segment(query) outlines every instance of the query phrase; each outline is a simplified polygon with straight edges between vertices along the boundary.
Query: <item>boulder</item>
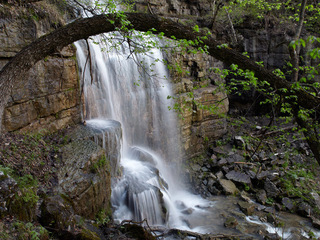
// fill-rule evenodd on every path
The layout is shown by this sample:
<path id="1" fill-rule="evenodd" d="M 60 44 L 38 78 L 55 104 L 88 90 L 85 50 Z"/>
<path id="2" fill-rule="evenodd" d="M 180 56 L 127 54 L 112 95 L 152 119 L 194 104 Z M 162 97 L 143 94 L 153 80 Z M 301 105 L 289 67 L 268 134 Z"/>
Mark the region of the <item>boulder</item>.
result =
<path id="1" fill-rule="evenodd" d="M 61 149 L 62 153 L 62 166 L 58 171 L 59 184 L 58 188 L 60 192 L 68 196 L 74 204 L 74 210 L 76 214 L 89 218 L 93 218 L 97 212 L 103 209 L 110 209 L 111 183 L 111 175 L 110 164 L 106 158 L 105 151 L 91 140 L 83 140 L 79 141 L 73 141 Z"/>
<path id="2" fill-rule="evenodd" d="M 265 204 L 267 199 L 267 195 L 265 190 L 262 189 L 258 191 L 256 195 L 256 198 L 258 202 L 264 205 Z"/>
<path id="3" fill-rule="evenodd" d="M 236 228 L 236 227 L 238 224 L 238 222 L 236 218 L 231 216 L 229 217 L 225 220 L 224 226 L 227 228 Z"/>
<path id="4" fill-rule="evenodd" d="M 282 203 L 285 207 L 287 209 L 290 211 L 293 211 L 295 209 L 295 205 L 293 201 L 289 198 L 286 197 L 282 199 Z"/>
<path id="5" fill-rule="evenodd" d="M 266 192 L 268 197 L 274 197 L 279 196 L 277 195 L 281 192 L 280 191 L 273 182 L 272 182 L 267 178 L 264 183 L 264 189 Z"/>
<path id="6" fill-rule="evenodd" d="M 237 181 L 235 182 L 243 183 L 251 185 L 251 183 L 250 176 L 245 173 L 240 172 L 232 170 L 233 171 L 231 171 L 226 174 L 226 178 L 228 178 L 230 180 Z"/>
<path id="7" fill-rule="evenodd" d="M 234 195 L 240 192 L 239 191 L 238 189 L 232 181 L 224 179 L 219 179 L 219 182 L 223 190 L 226 195 Z"/>
<path id="8" fill-rule="evenodd" d="M 194 209 L 192 208 L 188 208 L 182 211 L 182 213 L 186 215 L 189 215 L 193 213 Z"/>
<path id="9" fill-rule="evenodd" d="M 312 213 L 313 213 L 312 208 L 308 203 L 304 202 L 300 202 L 298 205 L 297 213 L 302 216 L 305 217 L 310 217 Z"/>
<path id="10" fill-rule="evenodd" d="M 240 201 L 239 200 L 238 204 L 240 208 L 240 209 L 244 214 L 248 216 L 253 215 L 255 208 L 254 204 L 248 202 Z"/>
<path id="11" fill-rule="evenodd" d="M 43 226 L 48 227 L 57 231 L 64 235 L 65 238 L 69 236 L 72 240 L 75 230 L 76 222 L 75 218 L 75 214 L 72 206 L 72 202 L 65 197 L 59 195 L 54 196 L 45 198 L 40 207 L 41 211 L 41 215 L 39 221 Z"/>

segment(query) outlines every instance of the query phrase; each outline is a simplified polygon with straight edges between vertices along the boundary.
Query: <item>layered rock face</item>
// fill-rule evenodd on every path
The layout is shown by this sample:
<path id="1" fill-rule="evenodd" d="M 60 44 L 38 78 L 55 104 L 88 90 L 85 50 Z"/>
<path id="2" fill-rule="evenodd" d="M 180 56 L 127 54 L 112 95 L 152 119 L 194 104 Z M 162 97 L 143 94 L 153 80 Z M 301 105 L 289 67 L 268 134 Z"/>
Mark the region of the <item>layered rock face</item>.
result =
<path id="1" fill-rule="evenodd" d="M 74 210 L 76 214 L 87 217 L 92 218 L 102 209 L 110 211 L 111 177 L 115 177 L 118 169 L 118 163 L 120 159 L 120 150 L 122 133 L 120 123 L 113 120 L 112 127 L 99 130 L 89 127 L 79 125 L 71 130 L 69 134 L 70 142 L 61 149 L 63 166 L 58 171 L 58 183 L 57 191 L 61 194 L 65 194 L 72 201 Z M 107 139 L 104 143 L 98 139 Z"/>
<path id="2" fill-rule="evenodd" d="M 180 115 L 179 119 L 180 125 L 181 138 L 186 160 L 201 154 L 209 145 L 213 141 L 219 138 L 227 132 L 225 116 L 229 109 L 229 103 L 226 93 L 221 90 L 220 86 L 223 82 L 219 75 L 214 73 L 211 68 L 223 68 L 222 63 L 209 56 L 200 53 L 196 54 L 183 54 L 175 53 L 168 57 L 172 63 L 178 63 L 181 68 L 182 72 L 172 71 L 171 75 L 174 85 L 174 91 L 177 97 L 177 102 L 179 107 Z"/>
<path id="3" fill-rule="evenodd" d="M 3 117 L 3 129 L 6 131 L 13 131 L 17 130 L 28 131 L 38 131 L 51 132 L 62 128 L 80 121 L 80 94 L 75 55 L 75 47 L 69 46 L 39 62 L 14 86 Z M 33 41 L 40 36 L 50 31 L 53 25 L 59 24 L 62 20 L 57 17 L 52 16 L 39 19 L 40 13 L 32 15 L 27 9 L 6 7 L 6 14 L 0 16 L 1 27 L 0 32 L 0 68 L 4 66 L 11 58 L 25 46 Z"/>
<path id="4" fill-rule="evenodd" d="M 164 13 L 172 14 L 183 15 L 204 16 L 211 13 L 210 2 L 206 0 L 152 0 L 148 1 L 142 0 L 135 0 L 135 6 L 136 10 L 144 12 L 151 12 L 155 14 L 166 14 Z"/>

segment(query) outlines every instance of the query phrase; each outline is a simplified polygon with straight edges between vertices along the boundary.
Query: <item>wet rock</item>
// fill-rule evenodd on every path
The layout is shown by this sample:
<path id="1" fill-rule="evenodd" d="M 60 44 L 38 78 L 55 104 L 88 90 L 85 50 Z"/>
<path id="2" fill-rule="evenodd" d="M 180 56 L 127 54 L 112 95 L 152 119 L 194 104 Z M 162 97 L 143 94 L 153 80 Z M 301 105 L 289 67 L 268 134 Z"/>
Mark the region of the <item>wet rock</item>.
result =
<path id="1" fill-rule="evenodd" d="M 186 215 L 189 215 L 193 213 L 194 209 L 192 208 L 188 208 L 182 211 L 182 213 Z"/>
<path id="2" fill-rule="evenodd" d="M 270 223 L 275 226 L 277 225 L 278 220 L 275 214 L 269 213 L 268 213 L 266 217 L 268 223 Z"/>
<path id="3" fill-rule="evenodd" d="M 181 210 L 186 208 L 186 207 L 185 203 L 179 200 L 178 200 L 176 201 L 175 202 L 175 206 L 179 209 Z"/>
<path id="4" fill-rule="evenodd" d="M 295 207 L 295 205 L 293 201 L 289 198 L 286 197 L 282 199 L 282 203 L 285 207 L 287 209 L 290 211 L 293 211 Z"/>
<path id="5" fill-rule="evenodd" d="M 239 172 L 232 170 L 234 171 L 230 171 L 227 175 L 226 173 L 226 179 L 227 177 L 230 181 L 231 180 L 241 183 L 250 184 L 251 186 L 251 181 L 249 175 L 245 174 L 246 173 Z"/>
<path id="6" fill-rule="evenodd" d="M 247 202 L 250 202 L 251 200 L 248 193 L 244 191 L 241 191 L 240 196 L 241 199 Z"/>
<path id="7" fill-rule="evenodd" d="M 264 185 L 264 189 L 266 192 L 268 197 L 276 197 L 280 192 L 280 191 L 273 182 L 272 182 L 267 178 L 265 181 Z"/>
<path id="8" fill-rule="evenodd" d="M 266 205 L 267 195 L 267 194 L 265 190 L 262 189 L 258 191 L 256 195 L 256 197 L 258 202 L 264 205 L 265 203 Z"/>
<path id="9" fill-rule="evenodd" d="M 291 230 L 290 233 L 291 233 L 289 238 L 291 239 L 289 240 L 306 240 L 311 238 L 303 236 L 302 237 L 301 231 L 295 228 Z"/>
<path id="10" fill-rule="evenodd" d="M 239 149 L 244 149 L 246 144 L 245 143 L 244 139 L 240 136 L 235 136 L 234 138 L 234 142 L 235 146 Z"/>
<path id="11" fill-rule="evenodd" d="M 219 182 L 221 186 L 222 187 L 225 194 L 228 195 L 234 195 L 240 192 L 239 191 L 238 189 L 232 181 L 224 179 L 220 179 Z"/>
<path id="12" fill-rule="evenodd" d="M 264 235 L 264 240 L 279 240 L 282 238 L 276 233 L 268 233 L 265 237 Z"/>
<path id="13" fill-rule="evenodd" d="M 240 209 L 244 214 L 248 216 L 253 215 L 255 208 L 254 204 L 246 202 L 240 201 L 239 200 L 238 204 L 240 208 Z"/>
<path id="14" fill-rule="evenodd" d="M 133 160 L 134 159 L 144 162 L 147 162 L 153 165 L 154 167 L 156 164 L 156 163 L 152 155 L 146 151 L 145 152 L 142 148 L 136 147 L 131 147 L 129 151 L 130 156 Z"/>
<path id="15" fill-rule="evenodd" d="M 312 223 L 313 227 L 318 228 L 316 229 L 320 229 L 320 220 L 314 217 L 310 218 L 312 219 Z"/>
<path id="16" fill-rule="evenodd" d="M 298 204 L 298 206 L 297 213 L 302 216 L 305 217 L 310 217 L 310 216 L 312 213 L 312 209 L 310 205 L 305 202 L 302 202 Z"/>
<path id="17" fill-rule="evenodd" d="M 232 217 L 228 217 L 225 222 L 224 225 L 226 228 L 236 228 L 237 224 L 238 226 L 238 220 L 237 222 L 236 218 L 231 216 Z"/>
<path id="18" fill-rule="evenodd" d="M 275 208 L 271 207 L 266 207 L 265 209 L 264 207 L 264 212 L 275 214 L 276 210 L 275 212 Z"/>

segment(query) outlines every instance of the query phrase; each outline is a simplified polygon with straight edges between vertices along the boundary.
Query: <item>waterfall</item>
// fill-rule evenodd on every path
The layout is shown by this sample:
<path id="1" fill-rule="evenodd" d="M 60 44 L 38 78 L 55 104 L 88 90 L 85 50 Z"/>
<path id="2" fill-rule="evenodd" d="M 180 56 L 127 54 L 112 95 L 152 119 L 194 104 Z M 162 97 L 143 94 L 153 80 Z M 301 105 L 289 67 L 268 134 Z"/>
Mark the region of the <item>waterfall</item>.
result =
<path id="1" fill-rule="evenodd" d="M 179 163 L 181 159 L 180 141 L 176 116 L 174 111 L 167 109 L 173 103 L 167 98 L 172 95 L 167 67 L 162 63 L 162 52 L 158 49 L 153 49 L 146 54 L 131 54 L 128 43 L 123 43 L 119 49 L 109 50 L 106 45 L 97 44 L 93 42 L 101 42 L 101 37 L 97 36 L 88 41 L 89 45 L 84 41 L 76 42 L 78 63 L 80 76 L 83 77 L 83 93 L 85 101 L 84 117 L 88 125 L 99 128 L 103 122 L 108 126 L 108 119 L 119 121 L 122 125 L 123 137 L 122 155 L 121 160 L 122 175 L 114 184 L 112 191 L 112 203 L 114 210 L 114 219 L 119 221 L 129 219 L 140 221 L 147 219 L 148 224 L 183 228 L 188 230 L 190 226 L 186 217 L 192 211 L 204 211 L 197 206 L 205 204 L 204 200 L 190 194 L 183 190 L 177 176 L 179 172 Z M 102 52 L 103 48 L 108 50 Z"/>

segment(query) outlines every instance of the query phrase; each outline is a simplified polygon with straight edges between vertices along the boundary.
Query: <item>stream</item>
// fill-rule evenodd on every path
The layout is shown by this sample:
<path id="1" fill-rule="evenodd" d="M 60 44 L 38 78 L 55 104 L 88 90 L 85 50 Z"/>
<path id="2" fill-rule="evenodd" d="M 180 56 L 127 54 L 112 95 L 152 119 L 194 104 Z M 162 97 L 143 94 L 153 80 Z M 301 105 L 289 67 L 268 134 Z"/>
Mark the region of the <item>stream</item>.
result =
<path id="1" fill-rule="evenodd" d="M 238 209 L 236 197 L 218 197 L 211 199 L 204 199 L 187 191 L 180 177 L 182 154 L 177 117 L 174 111 L 167 109 L 174 104 L 167 96 L 173 96 L 167 67 L 162 63 L 162 52 L 158 49 L 153 49 L 147 53 L 135 54 L 130 53 L 128 42 L 123 43 L 118 49 L 112 49 L 93 42 L 101 42 L 101 36 L 95 36 L 92 40 L 88 40 L 89 45 L 84 41 L 76 42 L 79 73 L 83 82 L 83 93 L 85 101 L 83 116 L 88 126 L 100 129 L 107 128 L 110 120 L 115 120 L 121 123 L 122 129 L 122 139 L 120 167 L 113 177 L 112 199 L 113 215 L 115 221 L 129 220 L 140 221 L 147 219 L 149 225 L 170 228 L 176 228 L 201 233 L 244 234 L 260 240 L 259 230 L 264 229 L 271 233 L 277 233 L 287 239 L 291 239 L 292 232 L 299 231 L 302 236 L 307 236 L 311 228 L 306 220 L 293 215 L 282 215 L 278 217 L 284 220 L 289 227 L 280 229 L 261 221 L 258 217 L 247 217 Z M 232 215 L 236 217 L 239 228 L 226 228 L 224 224 L 225 218 Z M 320 236 L 317 232 L 316 237 Z"/>

